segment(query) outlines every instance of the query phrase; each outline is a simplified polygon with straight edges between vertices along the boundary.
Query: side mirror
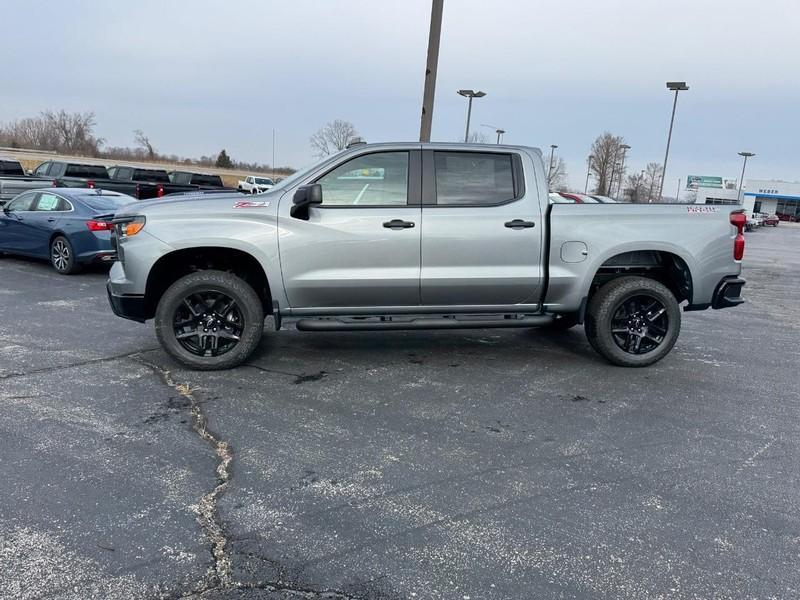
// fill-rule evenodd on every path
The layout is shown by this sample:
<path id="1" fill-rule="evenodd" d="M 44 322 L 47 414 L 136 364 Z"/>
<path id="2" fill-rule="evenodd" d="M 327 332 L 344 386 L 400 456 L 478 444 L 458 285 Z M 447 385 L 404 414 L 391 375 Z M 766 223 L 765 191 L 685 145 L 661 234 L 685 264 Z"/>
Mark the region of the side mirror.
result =
<path id="1" fill-rule="evenodd" d="M 290 211 L 292 217 L 304 220 L 308 220 L 309 216 L 309 208 L 313 205 L 320 205 L 322 202 L 322 188 L 320 184 L 313 184 L 299 187 L 293 197 L 293 205 Z"/>
<path id="2" fill-rule="evenodd" d="M 32 169 L 28 169 L 27 168 L 26 173 L 28 176 L 32 176 L 33 175 L 33 171 Z"/>

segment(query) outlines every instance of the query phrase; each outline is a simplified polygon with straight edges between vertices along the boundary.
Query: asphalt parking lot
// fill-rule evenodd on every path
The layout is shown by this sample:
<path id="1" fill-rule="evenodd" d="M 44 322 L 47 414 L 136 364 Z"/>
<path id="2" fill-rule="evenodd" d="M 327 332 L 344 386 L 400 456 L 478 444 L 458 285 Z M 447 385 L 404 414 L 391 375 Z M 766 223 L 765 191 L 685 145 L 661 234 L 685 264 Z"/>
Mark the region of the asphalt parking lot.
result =
<path id="1" fill-rule="evenodd" d="M 800 321 L 800 227 L 782 226 L 748 233 L 745 269 L 747 304 L 731 310 L 684 313 L 683 332 L 672 354 L 652 368 L 633 370 L 609 366 L 590 349 L 580 329 L 560 334 L 518 330 L 315 334 L 287 330 L 267 335 L 252 362 L 231 372 L 196 373 L 179 369 L 157 346 L 152 327 L 117 319 L 106 305 L 103 271 L 62 278 L 43 263 L 0 257 L 0 596 L 4 598 L 441 598 L 462 600 L 513 598 L 790 598 L 800 596 Z"/>

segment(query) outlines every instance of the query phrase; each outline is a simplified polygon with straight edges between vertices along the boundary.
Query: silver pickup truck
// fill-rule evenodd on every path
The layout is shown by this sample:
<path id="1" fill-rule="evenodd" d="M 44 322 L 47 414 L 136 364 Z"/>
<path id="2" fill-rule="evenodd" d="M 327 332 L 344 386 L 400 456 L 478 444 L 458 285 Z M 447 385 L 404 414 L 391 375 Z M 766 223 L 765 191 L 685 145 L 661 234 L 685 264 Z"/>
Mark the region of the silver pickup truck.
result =
<path id="1" fill-rule="evenodd" d="M 259 344 L 266 316 L 273 315 L 276 329 L 289 317 L 301 331 L 384 330 L 481 328 L 567 328 L 583 323 L 590 345 L 615 365 L 649 366 L 669 353 L 679 334 L 682 310 L 732 307 L 741 303 L 744 214 L 730 207 L 682 205 L 549 204 L 541 151 L 524 146 L 395 143 L 354 146 L 290 177 L 258 197 L 222 194 L 131 205 L 115 215 L 117 255 L 107 287 L 110 303 L 116 315 L 139 321 L 154 319 L 157 336 L 166 351 L 179 362 L 196 369 L 228 368 L 244 362 Z"/>

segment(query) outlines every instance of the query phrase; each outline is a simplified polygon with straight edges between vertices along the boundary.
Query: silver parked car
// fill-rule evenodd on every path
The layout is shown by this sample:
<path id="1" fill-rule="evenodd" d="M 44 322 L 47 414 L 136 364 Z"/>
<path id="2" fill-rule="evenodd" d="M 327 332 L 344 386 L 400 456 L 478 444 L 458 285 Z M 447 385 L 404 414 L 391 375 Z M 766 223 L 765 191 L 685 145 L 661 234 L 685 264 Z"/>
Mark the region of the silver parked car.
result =
<path id="1" fill-rule="evenodd" d="M 255 198 L 229 194 L 140 203 L 119 211 L 115 220 L 118 260 L 111 269 L 107 292 L 115 313 L 139 321 L 154 319 L 159 342 L 177 361 L 197 369 L 228 368 L 244 362 L 259 343 L 266 315 L 272 315 L 279 330 L 285 318 L 295 318 L 299 330 L 312 331 L 542 327 L 565 329 L 583 322 L 590 344 L 613 364 L 642 367 L 663 358 L 677 341 L 682 311 L 734 306 L 741 303 L 744 214 L 726 207 L 684 205 L 550 204 L 540 150 L 519 146 L 400 143 L 355 146 L 296 174 Z"/>

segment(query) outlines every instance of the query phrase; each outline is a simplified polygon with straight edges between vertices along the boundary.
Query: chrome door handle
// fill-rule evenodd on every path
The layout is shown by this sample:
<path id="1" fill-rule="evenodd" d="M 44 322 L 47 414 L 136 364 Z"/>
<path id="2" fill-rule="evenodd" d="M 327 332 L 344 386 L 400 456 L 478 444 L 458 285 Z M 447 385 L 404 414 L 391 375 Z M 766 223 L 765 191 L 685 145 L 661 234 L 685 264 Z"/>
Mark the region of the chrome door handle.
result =
<path id="1" fill-rule="evenodd" d="M 516 229 L 530 228 L 535 227 L 535 223 L 530 221 L 524 221 L 520 219 L 515 219 L 505 223 L 505 227 L 509 228 Z"/>
<path id="2" fill-rule="evenodd" d="M 398 229 L 403 229 L 416 227 L 414 222 L 403 221 L 399 219 L 395 219 L 383 223 L 383 228 Z"/>

